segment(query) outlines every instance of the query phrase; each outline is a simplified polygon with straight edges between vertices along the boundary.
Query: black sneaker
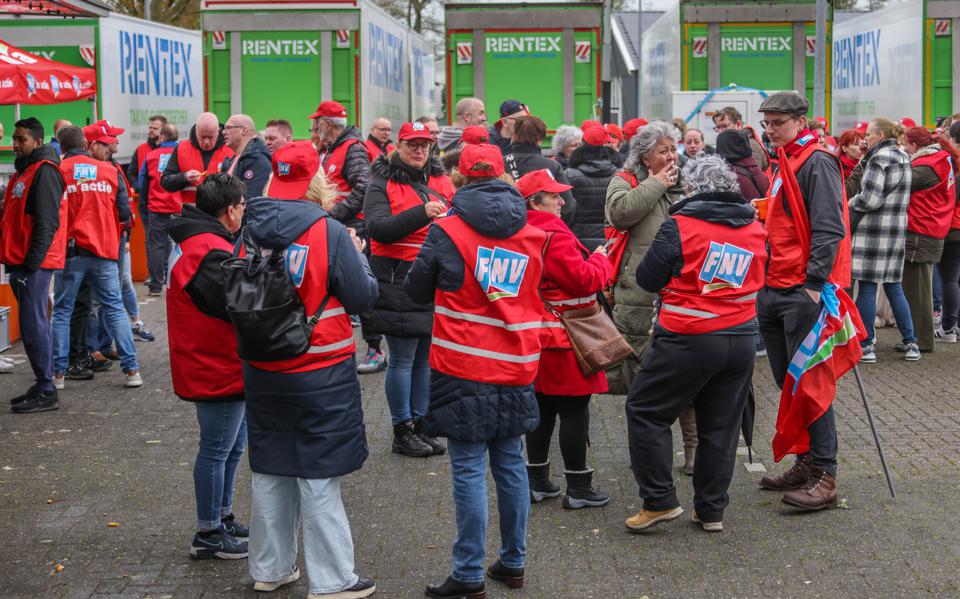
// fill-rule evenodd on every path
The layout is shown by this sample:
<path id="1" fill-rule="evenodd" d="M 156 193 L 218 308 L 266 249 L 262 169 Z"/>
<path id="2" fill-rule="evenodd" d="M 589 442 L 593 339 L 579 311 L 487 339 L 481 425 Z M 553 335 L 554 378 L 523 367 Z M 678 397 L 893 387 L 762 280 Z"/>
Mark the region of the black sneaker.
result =
<path id="1" fill-rule="evenodd" d="M 43 412 L 48 411 L 57 410 L 59 406 L 57 391 L 55 389 L 48 392 L 37 391 L 35 395 L 25 400 L 15 404 L 11 407 L 11 411 L 18 414 Z"/>
<path id="2" fill-rule="evenodd" d="M 242 559 L 248 556 L 248 543 L 239 541 L 225 531 L 222 526 L 208 535 L 204 535 L 198 532 L 194 536 L 190 550 L 191 557 L 195 559 Z"/>
<path id="3" fill-rule="evenodd" d="M 360 577 L 357 583 L 350 587 L 334 593 L 328 593 L 321 594 L 309 593 L 308 599 L 331 597 L 338 599 L 362 599 L 373 595 L 376 591 L 375 582 L 371 579 Z"/>
<path id="4" fill-rule="evenodd" d="M 230 535 L 237 539 L 245 539 L 249 538 L 249 527 L 235 519 L 235 515 L 231 514 L 228 516 L 221 519 L 221 526 Z"/>
<path id="5" fill-rule="evenodd" d="M 33 385 L 23 394 L 19 395 L 15 397 L 10 400 L 11 406 L 16 405 L 33 398 L 39 394 L 39 390 L 37 386 Z"/>
<path id="6" fill-rule="evenodd" d="M 87 366 L 87 362 L 85 361 L 70 364 L 64 374 L 64 378 L 71 380 L 90 380 L 94 378 L 95 374 L 93 370 Z"/>
<path id="7" fill-rule="evenodd" d="M 94 354 L 89 354 L 83 364 L 94 372 L 103 372 L 111 369 L 114 361 L 106 355 L 102 354 L 103 358 L 97 358 Z"/>

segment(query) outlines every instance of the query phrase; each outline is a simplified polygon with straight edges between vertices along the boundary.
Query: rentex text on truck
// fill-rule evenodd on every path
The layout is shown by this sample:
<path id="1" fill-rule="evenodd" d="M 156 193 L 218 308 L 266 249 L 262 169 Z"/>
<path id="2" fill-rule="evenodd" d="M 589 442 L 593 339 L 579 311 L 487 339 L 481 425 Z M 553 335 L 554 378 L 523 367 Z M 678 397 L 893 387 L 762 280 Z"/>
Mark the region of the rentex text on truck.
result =
<path id="1" fill-rule="evenodd" d="M 460 99 L 473 96 L 484 100 L 490 121 L 496 120 L 498 104 L 508 99 L 516 99 L 525 104 L 554 131 L 562 123 L 578 123 L 599 114 L 601 47 L 603 36 L 603 3 L 594 1 L 572 2 L 526 2 L 522 3 L 449 1 L 445 2 L 447 112 L 450 122 L 454 117 L 454 107 Z"/>
<path id="2" fill-rule="evenodd" d="M 146 140 L 149 116 L 162 113 L 185 134 L 203 108 L 202 47 L 199 33 L 111 13 L 101 17 L 66 19 L 59 17 L 24 18 L 6 17 L 0 19 L 0 38 L 26 50 L 66 64 L 96 68 L 98 93 L 95 106 L 86 100 L 43 106 L 22 106 L 21 115 L 38 117 L 52 136 L 54 120 L 65 118 L 78 125 L 88 124 L 97 115 L 126 130 L 119 143 L 117 159 L 125 163 L 139 144 Z M 13 107 L 3 105 L 0 109 L 0 122 L 12 123 Z M 7 154 L 1 159 L 9 171 L 12 154 Z"/>
<path id="3" fill-rule="evenodd" d="M 835 129 L 851 127 L 857 122 L 883 116 L 894 119 L 909 117 L 932 128 L 940 118 L 952 115 L 960 109 L 960 1 L 935 1 L 911 0 L 901 4 L 836 23 L 834 28 L 832 60 L 833 116 Z"/>
<path id="4" fill-rule="evenodd" d="M 260 128 L 270 119 L 290 120 L 297 138 L 309 138 L 310 121 L 306 118 L 321 100 L 333 99 L 346 107 L 350 123 L 359 125 L 364 132 L 377 117 L 390 118 L 396 131 L 401 123 L 425 115 L 436 115 L 437 107 L 433 50 L 425 39 L 366 0 L 268 3 L 261 0 L 203 0 L 202 21 L 208 108 L 223 120 L 233 113 L 247 113 Z"/>

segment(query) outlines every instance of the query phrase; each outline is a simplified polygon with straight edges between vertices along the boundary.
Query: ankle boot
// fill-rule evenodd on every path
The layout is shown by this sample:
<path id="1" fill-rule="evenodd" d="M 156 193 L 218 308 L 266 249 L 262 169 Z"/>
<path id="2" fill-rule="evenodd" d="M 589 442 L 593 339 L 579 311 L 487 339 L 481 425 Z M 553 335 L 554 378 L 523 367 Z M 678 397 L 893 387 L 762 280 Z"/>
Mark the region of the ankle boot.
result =
<path id="1" fill-rule="evenodd" d="M 563 507 L 567 509 L 576 509 L 590 507 L 603 507 L 609 502 L 609 495 L 592 487 L 593 470 L 589 469 L 581 472 L 564 471 L 567 483 L 567 491 L 563 501 Z"/>
<path id="2" fill-rule="evenodd" d="M 485 599 L 484 582 L 472 583 L 464 583 L 449 577 L 444 582 L 436 584 L 429 584 L 426 586 L 425 593 L 428 597 L 439 599 Z"/>
<path id="3" fill-rule="evenodd" d="M 549 479 L 549 462 L 541 464 L 527 464 L 528 479 L 530 491 L 531 503 L 538 503 L 546 499 L 559 497 L 562 490 Z"/>
<path id="4" fill-rule="evenodd" d="M 412 457 L 425 457 L 433 454 L 433 449 L 420 438 L 414 430 L 412 421 L 408 420 L 394 426 L 394 436 L 392 448 L 393 453 L 398 453 Z"/>
<path id="5" fill-rule="evenodd" d="M 446 446 L 436 438 L 428 435 L 423 430 L 423 418 L 418 418 L 413 420 L 413 430 L 422 441 L 431 447 L 432 451 L 432 455 L 444 455 L 446 452 Z"/>
<path id="6" fill-rule="evenodd" d="M 769 475 L 762 477 L 759 483 L 762 488 L 775 491 L 789 491 L 802 488 L 807 481 L 814 472 L 815 467 L 811 464 L 806 456 L 798 456 L 794 464 L 791 468 L 779 475 Z"/>
<path id="7" fill-rule="evenodd" d="M 689 406 L 680 413 L 679 420 L 680 427 L 683 439 L 684 453 L 684 473 L 689 476 L 693 474 L 695 462 L 695 456 L 698 443 L 695 412 L 693 407 Z"/>
<path id="8" fill-rule="evenodd" d="M 782 502 L 805 511 L 816 511 L 836 507 L 838 500 L 838 495 L 835 477 L 815 465 L 811 465 L 811 473 L 805 484 L 801 488 L 789 491 L 782 497 Z"/>

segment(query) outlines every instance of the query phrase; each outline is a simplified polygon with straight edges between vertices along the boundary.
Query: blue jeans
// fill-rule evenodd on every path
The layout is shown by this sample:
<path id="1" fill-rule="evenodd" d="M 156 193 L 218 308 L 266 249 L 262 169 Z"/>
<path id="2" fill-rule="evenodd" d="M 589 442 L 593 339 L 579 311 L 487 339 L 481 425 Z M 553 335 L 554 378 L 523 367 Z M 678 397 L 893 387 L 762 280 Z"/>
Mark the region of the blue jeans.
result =
<path id="1" fill-rule="evenodd" d="M 916 343 L 917 339 L 914 331 L 910 309 L 902 288 L 902 284 L 898 282 L 883 282 L 884 291 L 891 305 L 897 325 L 904 343 Z M 877 290 L 878 286 L 877 282 L 858 281 L 859 289 L 856 300 L 856 305 L 866 328 L 867 337 L 860 344 L 865 347 L 873 344 L 875 339 L 875 329 Z"/>
<path id="2" fill-rule="evenodd" d="M 389 349 L 385 382 L 385 390 L 393 424 L 396 425 L 402 422 L 423 417 L 427 411 L 429 399 L 430 376 L 429 355 L 432 339 L 428 336 L 405 338 L 386 336 L 386 341 Z"/>
<path id="3" fill-rule="evenodd" d="M 247 442 L 247 430 L 245 414 L 245 401 L 214 402 L 201 402 L 195 403 L 200 433 L 199 448 L 193 470 L 197 513 L 197 527 L 202 530 L 212 530 L 220 526 L 221 518 L 232 514 L 233 490 L 236 472 Z"/>
<path id="4" fill-rule="evenodd" d="M 525 538 L 530 506 L 528 480 L 523 453 L 522 436 L 479 442 L 471 442 L 448 439 L 448 451 L 451 464 L 453 495 L 456 513 L 457 535 L 453 545 L 453 564 L 452 577 L 456 580 L 468 583 L 484 581 L 484 553 L 487 523 L 487 452 L 489 452 L 490 467 L 496 486 L 501 537 L 500 560 L 508 567 L 523 568 L 525 560 Z"/>
<path id="5" fill-rule="evenodd" d="M 118 265 L 121 295 L 123 306 L 132 323 L 139 320 L 139 311 L 138 300 L 132 279 L 131 266 L 129 257 L 126 247 L 129 238 L 129 234 L 125 232 L 121 234 L 118 258 Z M 113 344 L 113 339 L 109 332 L 109 328 L 107 324 L 107 312 L 101 303 L 98 312 L 95 328 L 97 332 L 96 343 L 88 345 L 102 352 L 109 351 Z"/>
<path id="6" fill-rule="evenodd" d="M 117 262 L 105 258 L 84 256 L 75 256 L 67 259 L 65 268 L 56 274 L 54 289 L 53 331 L 54 347 L 54 372 L 65 372 L 68 364 L 70 318 L 73 311 L 75 299 L 81 283 L 85 280 L 90 287 L 92 295 L 98 299 L 107 312 L 107 325 L 116 342 L 123 372 L 139 370 L 131 328 L 120 295 Z"/>

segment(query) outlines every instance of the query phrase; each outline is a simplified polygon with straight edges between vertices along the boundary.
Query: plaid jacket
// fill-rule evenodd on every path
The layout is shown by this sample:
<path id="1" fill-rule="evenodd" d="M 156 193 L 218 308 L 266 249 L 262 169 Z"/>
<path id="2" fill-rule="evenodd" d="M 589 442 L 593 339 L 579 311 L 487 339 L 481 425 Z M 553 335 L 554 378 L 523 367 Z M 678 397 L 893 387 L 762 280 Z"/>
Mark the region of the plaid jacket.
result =
<path id="1" fill-rule="evenodd" d="M 852 237 L 852 279 L 880 283 L 901 281 L 903 267 L 908 205 L 910 197 L 911 165 L 908 155 L 891 140 L 886 140 L 873 147 L 863 158 L 864 166 L 860 192 L 848 201 L 853 214 L 853 219 L 860 218 Z"/>

